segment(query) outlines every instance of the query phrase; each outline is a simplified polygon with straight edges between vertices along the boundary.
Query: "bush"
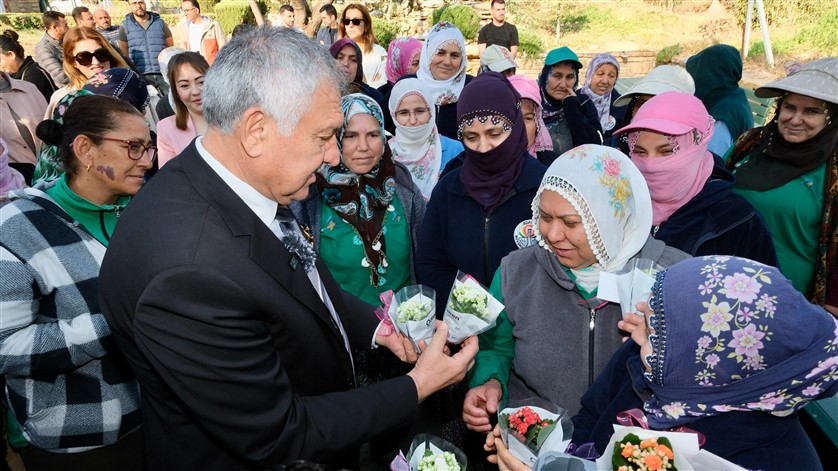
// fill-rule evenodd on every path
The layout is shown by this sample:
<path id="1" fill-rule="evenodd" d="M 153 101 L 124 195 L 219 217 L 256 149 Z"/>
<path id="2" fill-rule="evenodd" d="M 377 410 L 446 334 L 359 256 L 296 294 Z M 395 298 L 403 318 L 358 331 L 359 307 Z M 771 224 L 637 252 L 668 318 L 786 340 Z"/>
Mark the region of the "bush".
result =
<path id="1" fill-rule="evenodd" d="M 519 36 L 519 55 L 525 60 L 531 60 L 538 57 L 544 50 L 544 44 L 540 37 L 534 32 L 525 28 L 518 28 Z"/>
<path id="2" fill-rule="evenodd" d="M 835 56 L 838 52 L 838 7 L 823 14 L 815 23 L 804 27 L 795 34 L 794 38 L 798 43 L 811 45 L 818 49 L 824 55 Z"/>
<path id="3" fill-rule="evenodd" d="M 215 13 L 216 19 L 220 24 L 225 32 L 230 32 L 239 24 L 245 23 L 250 24 L 256 24 L 255 18 L 251 9 L 249 2 L 241 0 L 233 0 L 229 1 L 223 1 L 215 5 Z M 260 0 L 258 2 L 261 13 L 265 15 L 267 11 L 267 6 L 264 1 Z"/>
<path id="4" fill-rule="evenodd" d="M 779 38 L 772 38 L 771 43 L 772 52 L 774 56 L 781 56 L 790 54 L 795 48 L 794 40 L 785 39 L 777 37 Z M 765 46 L 762 40 L 758 40 L 751 45 L 749 49 L 747 59 L 760 60 L 765 57 Z"/>
<path id="5" fill-rule="evenodd" d="M 9 13 L 5 14 L 0 14 L 0 25 L 3 25 L 3 29 L 12 29 L 16 31 L 27 30 L 43 30 L 44 28 L 42 17 L 42 13 Z"/>
<path id="6" fill-rule="evenodd" d="M 681 47 L 679 43 L 674 45 L 666 46 L 656 55 L 656 65 L 669 64 L 672 60 L 676 56 L 681 53 Z"/>
<path id="7" fill-rule="evenodd" d="M 184 19 L 183 15 L 179 14 L 160 14 L 161 19 L 169 26 L 172 27 L 180 23 Z"/>
<path id="8" fill-rule="evenodd" d="M 467 42 L 475 39 L 479 28 L 480 15 L 471 7 L 463 5 L 445 5 L 442 7 L 434 10 L 432 16 L 432 23 L 436 24 L 442 21 L 446 21 L 455 25 L 461 32 Z"/>
<path id="9" fill-rule="evenodd" d="M 381 18 L 374 18 L 372 22 L 373 32 L 379 45 L 381 45 L 384 49 L 388 49 L 390 42 L 400 34 L 400 27 L 397 23 L 389 22 Z"/>

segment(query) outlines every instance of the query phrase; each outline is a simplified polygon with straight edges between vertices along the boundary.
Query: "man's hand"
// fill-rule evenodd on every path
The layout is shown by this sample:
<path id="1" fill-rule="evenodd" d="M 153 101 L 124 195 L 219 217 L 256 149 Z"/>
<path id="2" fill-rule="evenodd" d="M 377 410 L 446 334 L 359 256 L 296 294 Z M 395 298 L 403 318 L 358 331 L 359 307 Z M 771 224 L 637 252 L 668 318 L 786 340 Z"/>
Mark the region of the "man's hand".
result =
<path id="1" fill-rule="evenodd" d="M 502 388 L 499 382 L 494 378 L 481 385 L 469 390 L 466 395 L 463 406 L 463 419 L 469 429 L 478 432 L 485 433 L 491 431 L 490 416 L 497 413 L 498 404 L 502 396 Z"/>
<path id="2" fill-rule="evenodd" d="M 461 350 L 452 356 L 447 356 L 445 351 L 448 328 L 444 322 L 437 322 L 436 331 L 429 346 L 424 350 L 413 369 L 408 374 L 415 382 L 420 403 L 431 394 L 443 388 L 460 381 L 464 378 L 466 373 L 474 365 L 474 358 L 478 351 L 478 339 L 473 336 L 466 339 L 460 344 Z"/>
<path id="3" fill-rule="evenodd" d="M 380 346 L 388 348 L 394 355 L 404 362 L 412 364 L 417 363 L 418 355 L 410 338 L 403 335 L 397 332 L 391 332 L 390 334 L 385 336 L 381 335 L 376 335 L 375 342 Z"/>

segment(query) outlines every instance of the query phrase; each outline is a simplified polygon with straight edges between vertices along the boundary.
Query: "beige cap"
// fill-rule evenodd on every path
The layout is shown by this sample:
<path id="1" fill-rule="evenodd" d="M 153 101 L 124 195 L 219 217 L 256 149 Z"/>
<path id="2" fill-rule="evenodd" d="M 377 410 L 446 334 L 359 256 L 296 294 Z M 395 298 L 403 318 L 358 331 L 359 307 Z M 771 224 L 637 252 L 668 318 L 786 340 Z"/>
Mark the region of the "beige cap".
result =
<path id="1" fill-rule="evenodd" d="M 490 70 L 496 72 L 502 72 L 509 69 L 518 67 L 518 64 L 514 60 L 509 50 L 505 47 L 498 45 L 492 45 L 485 48 L 480 57 L 480 62 L 481 66 L 486 66 Z"/>
<path id="2" fill-rule="evenodd" d="M 674 65 L 662 65 L 655 68 L 651 71 L 624 94 L 614 102 L 613 106 L 624 106 L 628 104 L 635 95 L 651 95 L 655 96 L 668 91 L 675 91 L 690 94 L 695 94 L 695 86 L 694 81 L 690 74 L 682 67 Z"/>

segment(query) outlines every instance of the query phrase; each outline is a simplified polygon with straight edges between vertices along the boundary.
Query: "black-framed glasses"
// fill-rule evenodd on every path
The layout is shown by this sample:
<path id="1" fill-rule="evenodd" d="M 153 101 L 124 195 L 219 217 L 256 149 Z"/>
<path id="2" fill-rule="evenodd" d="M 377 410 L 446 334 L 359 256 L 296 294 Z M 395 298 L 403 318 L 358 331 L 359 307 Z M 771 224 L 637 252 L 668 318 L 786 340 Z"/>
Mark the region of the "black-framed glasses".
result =
<path id="1" fill-rule="evenodd" d="M 356 26 L 360 26 L 359 25 L 364 22 L 364 20 L 360 18 L 356 18 L 348 19 L 350 18 L 345 18 L 341 21 L 345 26 L 349 25 L 351 23 Z"/>
<path id="2" fill-rule="evenodd" d="M 78 53 L 74 56 L 75 61 L 80 65 L 85 66 L 90 66 L 94 57 L 101 63 L 107 62 L 111 62 L 111 56 L 109 51 L 105 48 L 99 48 L 92 52 L 87 51 L 83 51 Z"/>
<path id="3" fill-rule="evenodd" d="M 148 157 L 150 163 L 152 163 L 156 160 L 158 151 L 156 146 L 152 145 L 147 146 L 140 142 L 136 141 L 113 138 L 101 137 L 101 139 L 121 143 L 127 145 L 127 154 L 130 159 L 136 161 L 141 159 L 144 155 Z"/>

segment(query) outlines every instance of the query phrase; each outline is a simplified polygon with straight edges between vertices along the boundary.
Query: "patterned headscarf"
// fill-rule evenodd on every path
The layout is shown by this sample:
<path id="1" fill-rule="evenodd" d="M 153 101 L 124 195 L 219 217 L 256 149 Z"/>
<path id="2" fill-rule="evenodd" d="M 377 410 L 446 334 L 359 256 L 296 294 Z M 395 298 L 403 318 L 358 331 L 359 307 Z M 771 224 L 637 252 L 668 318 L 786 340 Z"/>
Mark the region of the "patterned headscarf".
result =
<path id="1" fill-rule="evenodd" d="M 370 268 L 370 281 L 372 286 L 378 287 L 387 267 L 386 249 L 383 231 L 384 217 L 395 195 L 396 185 L 394 175 L 395 169 L 390 150 L 385 141 L 383 112 L 376 101 L 365 95 L 357 93 L 344 96 L 340 102 L 344 116 L 343 125 L 338 135 L 338 144 L 341 149 L 341 163 L 333 167 L 324 165 L 316 175 L 316 184 L 324 203 L 334 210 L 340 217 L 354 227 L 361 239 L 366 256 L 361 265 Z M 369 114 L 376 118 L 379 124 L 384 152 L 380 160 L 368 173 L 360 175 L 353 172 L 343 163 L 342 140 L 349 121 L 357 114 Z"/>
<path id="2" fill-rule="evenodd" d="M 649 326 L 654 332 L 648 338 L 654 353 L 646 357 L 652 373 L 645 373 L 645 379 L 654 396 L 644 404 L 652 428 L 661 429 L 689 423 L 701 418 L 731 411 L 763 411 L 778 416 L 786 416 L 801 408 L 809 401 L 838 392 L 838 321 L 821 308 L 808 302 L 777 269 L 742 258 L 721 256 L 709 256 L 682 261 L 658 273 L 650 305 L 654 313 L 649 319 Z"/>
<path id="3" fill-rule="evenodd" d="M 541 236 L 539 228 L 541 194 L 546 190 L 553 191 L 568 201 L 581 217 L 589 245 L 598 262 L 589 267 L 571 270 L 576 278 L 576 283 L 587 291 L 592 292 L 598 285 L 600 271 L 615 272 L 623 268 L 624 264 L 641 250 L 648 238 L 652 222 L 652 209 L 650 195 L 643 176 L 629 158 L 616 149 L 599 145 L 587 144 L 575 148 L 559 156 L 547 170 L 532 204 L 535 237 L 540 246 L 552 253 L 550 246 Z"/>
<path id="4" fill-rule="evenodd" d="M 529 99 L 535 106 L 536 134 L 534 142 L 528 146 L 527 150 L 531 155 L 535 157 L 537 152 L 548 150 L 553 150 L 553 143 L 543 119 L 542 112 L 541 96 L 538 84 L 535 80 L 524 75 L 514 75 L 508 78 L 509 81 L 520 95 L 522 99 Z"/>
<path id="5" fill-rule="evenodd" d="M 425 199 L 429 199 L 433 189 L 439 179 L 442 160 L 442 147 L 440 135 L 437 129 L 436 120 L 436 108 L 431 103 L 430 93 L 424 83 L 415 78 L 405 78 L 397 82 L 391 91 L 389 101 L 389 108 L 396 129 L 395 136 L 389 142 L 394 160 L 405 165 L 411 173 L 414 181 L 421 190 Z M 414 126 L 406 126 L 399 124 L 395 116 L 403 99 L 411 95 L 420 96 L 429 110 L 430 119 L 426 124 Z"/>
<path id="6" fill-rule="evenodd" d="M 149 95 L 147 85 L 144 79 L 130 69 L 124 68 L 111 68 L 89 78 L 83 89 L 97 95 L 110 96 L 127 102 L 133 105 L 141 113 L 145 113 L 145 109 L 149 101 Z"/>
<path id="7" fill-rule="evenodd" d="M 600 95 L 590 88 L 593 77 L 595 73 L 602 65 L 609 64 L 616 67 L 617 75 L 619 79 L 620 66 L 619 62 L 613 55 L 606 53 L 602 53 L 593 57 L 589 63 L 586 71 L 585 84 L 580 91 L 590 98 L 596 107 L 598 112 L 602 129 L 606 131 L 613 129 L 616 125 L 616 119 L 610 115 L 611 103 L 611 92 Z"/>
<path id="8" fill-rule="evenodd" d="M 39 150 L 39 154 L 32 180 L 33 186 L 37 183 L 42 182 L 50 182 L 59 178 L 65 171 L 59 157 L 59 151 L 58 147 L 42 142 Z M 78 98 L 84 96 L 93 95 L 88 91 L 83 89 L 71 91 L 59 100 L 53 111 L 51 119 L 63 124 L 63 117 L 70 105 Z"/>
<path id="9" fill-rule="evenodd" d="M 411 64 L 415 58 L 421 53 L 422 44 L 418 39 L 411 37 L 400 37 L 393 40 L 388 47 L 388 56 L 387 63 L 385 68 L 388 81 L 393 84 L 400 78 L 407 74 Z"/>
<path id="10" fill-rule="evenodd" d="M 465 85 L 467 57 L 464 38 L 459 29 L 453 24 L 446 22 L 440 22 L 432 27 L 427 35 L 420 54 L 420 62 L 417 77 L 427 85 L 431 93 L 434 105 L 441 106 L 457 102 Z M 462 58 L 460 68 L 453 76 L 445 80 L 436 80 L 430 70 L 430 62 L 439 49 L 450 43 L 456 44 L 460 50 Z"/>

